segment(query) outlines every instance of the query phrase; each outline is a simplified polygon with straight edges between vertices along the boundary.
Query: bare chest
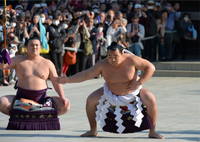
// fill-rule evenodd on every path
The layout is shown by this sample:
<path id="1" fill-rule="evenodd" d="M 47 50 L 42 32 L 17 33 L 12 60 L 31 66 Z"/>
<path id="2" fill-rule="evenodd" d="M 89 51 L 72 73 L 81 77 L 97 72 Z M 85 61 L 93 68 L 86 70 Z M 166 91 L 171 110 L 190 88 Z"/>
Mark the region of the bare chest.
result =
<path id="1" fill-rule="evenodd" d="M 124 65 L 124 66 L 118 69 L 112 68 L 113 67 L 104 68 L 102 72 L 104 78 L 106 82 L 111 83 L 117 83 L 128 82 L 132 80 L 134 76 L 135 72 L 135 70 L 134 66 Z"/>
<path id="2" fill-rule="evenodd" d="M 32 77 L 36 77 L 46 80 L 48 78 L 49 72 L 48 66 L 42 63 L 35 63 L 27 61 L 25 61 L 23 62 L 19 64 L 18 64 L 16 72 L 18 77 L 19 78 L 24 79 L 22 78 Z"/>

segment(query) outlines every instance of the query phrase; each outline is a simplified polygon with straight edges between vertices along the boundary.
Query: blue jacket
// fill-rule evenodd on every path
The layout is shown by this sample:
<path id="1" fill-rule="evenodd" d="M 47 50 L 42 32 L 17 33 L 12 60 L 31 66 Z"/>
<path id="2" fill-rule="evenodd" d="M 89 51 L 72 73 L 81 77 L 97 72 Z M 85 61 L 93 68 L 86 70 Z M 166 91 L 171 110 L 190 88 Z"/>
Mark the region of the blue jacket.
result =
<path id="1" fill-rule="evenodd" d="M 176 20 L 180 17 L 180 13 L 178 12 L 170 12 L 167 17 L 166 20 L 166 26 L 165 30 L 168 31 L 172 31 L 174 28 L 175 20 Z"/>

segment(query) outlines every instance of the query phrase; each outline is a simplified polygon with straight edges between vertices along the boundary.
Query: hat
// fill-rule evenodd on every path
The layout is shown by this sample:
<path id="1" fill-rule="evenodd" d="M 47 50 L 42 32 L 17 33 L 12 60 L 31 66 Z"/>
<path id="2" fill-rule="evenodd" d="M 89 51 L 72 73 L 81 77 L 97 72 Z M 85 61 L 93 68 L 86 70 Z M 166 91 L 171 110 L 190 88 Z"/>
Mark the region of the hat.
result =
<path id="1" fill-rule="evenodd" d="M 14 36 L 14 40 L 13 41 L 19 44 L 21 42 L 19 41 L 17 36 Z"/>
<path id="2" fill-rule="evenodd" d="M 7 49 L 3 49 L 3 50 L 0 54 L 0 61 L 2 64 L 4 60 L 5 65 L 7 62 L 10 66 L 11 62 L 10 56 L 9 53 L 5 50 Z"/>
<path id="3" fill-rule="evenodd" d="M 155 6 L 161 6 L 159 2 L 157 2 L 156 1 Z"/>
<path id="4" fill-rule="evenodd" d="M 17 19 L 21 20 L 25 20 L 25 15 L 22 14 L 22 13 L 19 13 L 18 17 L 17 15 Z"/>
<path id="5" fill-rule="evenodd" d="M 15 8 L 15 10 L 19 8 L 23 9 L 23 6 L 21 5 L 17 5 Z"/>
<path id="6" fill-rule="evenodd" d="M 96 5 L 93 5 L 92 8 L 93 9 L 97 8 L 98 9 L 100 8 Z"/>
<path id="7" fill-rule="evenodd" d="M 111 0 L 110 3 L 111 5 L 112 2 L 116 2 L 117 4 L 117 0 Z"/>
<path id="8" fill-rule="evenodd" d="M 148 3 L 148 4 L 152 3 L 153 5 L 155 3 L 154 0 L 149 0 Z"/>
<path id="9" fill-rule="evenodd" d="M 135 4 L 134 8 L 137 9 L 138 8 L 142 8 L 140 4 Z"/>
<path id="10" fill-rule="evenodd" d="M 53 18 L 54 20 L 58 20 L 59 18 L 59 16 L 55 14 L 54 13 Z"/>

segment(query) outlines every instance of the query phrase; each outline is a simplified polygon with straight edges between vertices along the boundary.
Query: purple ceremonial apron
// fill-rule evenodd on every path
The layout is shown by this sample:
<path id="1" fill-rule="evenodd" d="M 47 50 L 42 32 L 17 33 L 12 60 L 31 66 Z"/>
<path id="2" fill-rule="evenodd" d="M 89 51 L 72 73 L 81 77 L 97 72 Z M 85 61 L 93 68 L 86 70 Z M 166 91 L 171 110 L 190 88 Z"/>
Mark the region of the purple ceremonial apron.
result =
<path id="1" fill-rule="evenodd" d="M 56 105 L 53 99 L 47 96 L 46 92 L 49 88 L 41 90 L 36 91 L 34 90 L 28 90 L 18 87 L 15 85 L 14 89 L 18 89 L 17 93 L 12 105 L 13 105 L 12 108 L 9 113 L 10 113 L 10 117 L 8 125 L 6 129 L 9 130 L 60 130 L 60 125 L 58 115 L 59 111 L 56 109 Z M 38 103 L 36 104 L 36 106 L 34 102 Z M 31 101 L 29 103 L 28 99 L 29 100 Z"/>

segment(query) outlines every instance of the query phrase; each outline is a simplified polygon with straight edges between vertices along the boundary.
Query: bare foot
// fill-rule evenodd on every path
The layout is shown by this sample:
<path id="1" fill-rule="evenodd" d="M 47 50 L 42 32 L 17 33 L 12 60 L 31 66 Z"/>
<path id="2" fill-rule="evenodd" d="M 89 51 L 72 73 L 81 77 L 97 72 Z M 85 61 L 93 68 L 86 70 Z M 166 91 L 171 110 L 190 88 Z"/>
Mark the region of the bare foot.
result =
<path id="1" fill-rule="evenodd" d="M 91 130 L 81 135 L 81 137 L 96 137 L 98 133 L 97 133 L 96 129 L 95 131 Z"/>
<path id="2" fill-rule="evenodd" d="M 150 134 L 149 132 L 149 138 L 164 139 L 165 139 L 163 136 L 155 132 L 151 132 Z"/>

